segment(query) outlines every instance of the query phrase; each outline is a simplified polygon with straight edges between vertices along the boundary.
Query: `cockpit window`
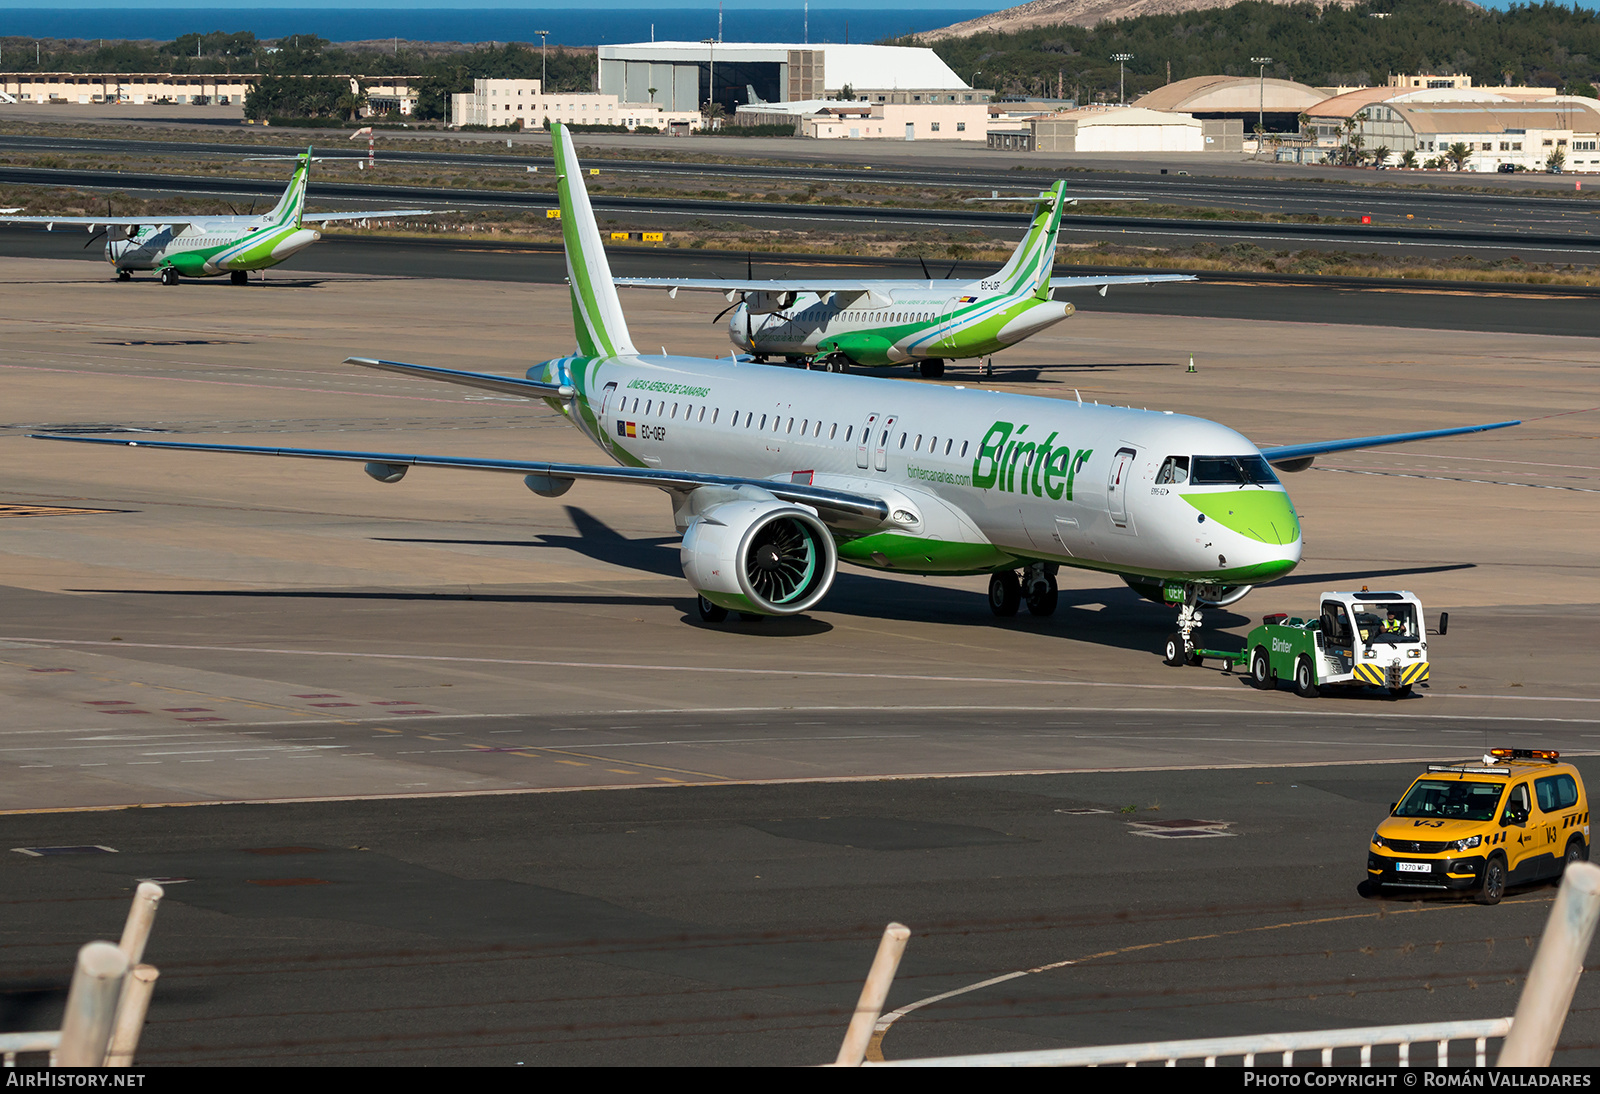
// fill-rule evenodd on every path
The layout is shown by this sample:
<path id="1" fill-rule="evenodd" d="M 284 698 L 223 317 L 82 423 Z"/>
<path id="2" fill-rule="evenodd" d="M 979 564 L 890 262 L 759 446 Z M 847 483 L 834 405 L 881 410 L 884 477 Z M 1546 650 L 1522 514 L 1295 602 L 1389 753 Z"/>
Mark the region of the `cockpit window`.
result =
<path id="1" fill-rule="evenodd" d="M 1195 485 L 1228 485 L 1235 486 L 1275 484 L 1279 481 L 1267 461 L 1260 455 L 1242 456 L 1193 456 L 1191 483 Z"/>
<path id="2" fill-rule="evenodd" d="M 1166 459 L 1161 468 L 1156 479 L 1156 485 L 1167 485 L 1182 484 L 1188 481 L 1189 473 L 1189 457 L 1183 456 L 1171 456 Z"/>

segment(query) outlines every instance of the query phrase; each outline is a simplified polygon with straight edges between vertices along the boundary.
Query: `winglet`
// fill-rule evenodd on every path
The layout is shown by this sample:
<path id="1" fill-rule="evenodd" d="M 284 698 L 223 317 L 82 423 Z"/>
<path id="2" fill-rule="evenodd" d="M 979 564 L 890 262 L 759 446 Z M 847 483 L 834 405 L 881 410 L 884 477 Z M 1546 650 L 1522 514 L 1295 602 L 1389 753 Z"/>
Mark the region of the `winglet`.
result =
<path id="1" fill-rule="evenodd" d="M 625 321 L 578 162 L 565 124 L 555 123 L 551 126 L 563 234 L 576 339 L 582 356 L 602 356 L 636 353 Z"/>

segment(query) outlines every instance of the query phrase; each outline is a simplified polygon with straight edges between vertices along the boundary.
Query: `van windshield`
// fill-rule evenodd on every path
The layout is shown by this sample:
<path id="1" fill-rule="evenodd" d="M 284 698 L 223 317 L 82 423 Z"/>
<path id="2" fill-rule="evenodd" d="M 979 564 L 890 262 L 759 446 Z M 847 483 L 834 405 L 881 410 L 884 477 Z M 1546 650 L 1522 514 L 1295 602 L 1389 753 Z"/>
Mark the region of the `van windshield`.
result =
<path id="1" fill-rule="evenodd" d="M 1395 817 L 1484 821 L 1494 820 L 1503 787 L 1501 783 L 1474 781 L 1420 779 L 1414 784 L 1395 810 Z"/>
<path id="2" fill-rule="evenodd" d="M 1277 484 L 1279 480 L 1265 459 L 1259 455 L 1240 456 L 1196 456 L 1192 458 L 1190 483 L 1194 485 L 1229 485 L 1236 486 Z"/>

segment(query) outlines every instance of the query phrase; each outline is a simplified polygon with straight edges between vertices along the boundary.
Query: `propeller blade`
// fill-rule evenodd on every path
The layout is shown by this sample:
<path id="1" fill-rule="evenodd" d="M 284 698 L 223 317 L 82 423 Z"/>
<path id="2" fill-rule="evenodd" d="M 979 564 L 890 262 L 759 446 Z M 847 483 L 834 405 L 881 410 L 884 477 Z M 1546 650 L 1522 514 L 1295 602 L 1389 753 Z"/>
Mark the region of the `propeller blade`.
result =
<path id="1" fill-rule="evenodd" d="M 724 316 L 739 306 L 742 301 L 737 301 L 717 314 L 711 322 L 714 326 Z"/>
<path id="2" fill-rule="evenodd" d="M 931 281 L 932 280 L 932 276 L 928 269 L 925 261 L 919 254 L 918 260 L 925 278 Z"/>
<path id="3" fill-rule="evenodd" d="M 950 279 L 953 275 L 956 269 L 959 260 L 953 261 L 945 276 L 945 279 Z"/>
<path id="4" fill-rule="evenodd" d="M 91 236 L 85 244 L 83 249 L 87 249 L 97 240 L 108 233 L 109 229 L 104 229 L 99 232 Z"/>

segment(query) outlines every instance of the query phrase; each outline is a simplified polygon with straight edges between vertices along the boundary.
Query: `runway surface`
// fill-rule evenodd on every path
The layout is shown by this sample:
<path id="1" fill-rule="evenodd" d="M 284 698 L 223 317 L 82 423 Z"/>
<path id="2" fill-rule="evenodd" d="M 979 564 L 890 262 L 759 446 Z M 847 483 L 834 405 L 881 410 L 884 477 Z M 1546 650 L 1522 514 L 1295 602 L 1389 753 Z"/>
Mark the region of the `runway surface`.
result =
<path id="1" fill-rule="evenodd" d="M 1071 212 L 1064 218 L 1060 238 L 1069 244 L 1109 239 L 1132 246 L 1184 247 L 1203 240 L 1228 245 L 1247 242 L 1271 250 L 1350 250 L 1435 257 L 1464 253 L 1534 262 L 1592 264 L 1600 254 L 1595 212 L 1584 202 L 1532 197 L 1508 201 L 1506 206 L 1449 194 L 1447 216 L 1442 214 L 1431 198 L 1363 195 L 1357 202 L 1373 218 L 1370 224 L 1289 223 L 1101 215 Z M 691 192 L 646 196 L 613 195 L 598 190 L 590 195 L 597 216 L 630 229 L 687 230 L 697 225 L 750 226 L 765 230 L 825 230 L 838 231 L 932 229 L 1010 237 L 1019 234 L 1022 221 L 1016 212 L 983 208 L 924 209 L 900 205 L 853 205 L 722 200 Z M 27 186 L 61 186 L 154 198 L 210 198 L 241 202 L 273 198 L 282 192 L 281 180 L 8 166 L 0 168 L 0 182 Z M 539 212 L 556 206 L 554 191 L 535 179 L 535 189 L 447 188 L 372 182 L 313 181 L 307 201 L 312 208 L 360 209 L 365 203 L 479 211 Z M 1313 205 L 1328 217 L 1352 214 L 1330 211 L 1327 199 L 1273 197 L 1267 202 L 1282 212 L 1302 212 Z M 1403 210 L 1419 203 L 1427 209 L 1416 222 Z M 1165 201 L 1168 197 L 1149 189 L 1141 196 Z"/>
<path id="2" fill-rule="evenodd" d="M 1202 272 L 1197 283 L 1113 288 L 1102 298 L 1094 288 L 1058 292 L 1083 312 L 1277 320 L 1314 316 L 1318 322 L 1346 325 L 1416 327 L 1444 330 L 1592 336 L 1600 332 L 1600 288 L 1343 278 L 1295 280 Z M 443 279 L 562 284 L 566 276 L 564 256 L 555 246 L 517 246 L 482 240 L 462 241 L 335 236 L 319 241 L 311 251 L 269 274 L 270 278 L 305 279 L 304 269 L 359 276 L 407 276 Z M 792 276 L 910 278 L 922 277 L 922 267 L 911 261 L 814 255 L 747 255 L 741 252 L 623 247 L 608 252 L 616 276 L 655 277 L 788 277 Z M 86 249 L 78 233 L 0 226 L 0 254 L 12 257 L 94 260 L 111 280 L 99 243 Z M 724 305 L 713 296 L 689 294 L 675 304 L 686 315 L 711 319 Z M 979 277 L 994 270 L 993 264 L 929 262 L 936 276 Z M 1125 268 L 1060 266 L 1058 276 L 1136 272 Z M 642 301 L 656 295 L 647 290 L 630 290 L 628 301 Z"/>
<path id="3" fill-rule="evenodd" d="M 1064 178 L 1071 194 L 1088 196 L 1112 193 L 1167 203 L 1262 212 L 1358 217 L 1371 214 L 1378 222 L 1407 220 L 1465 229 L 1535 231 L 1593 228 L 1598 206 L 1567 179 L 1552 176 L 1386 173 L 1275 165 L 1230 157 L 1198 157 L 1189 170 L 1144 164 L 1139 155 L 1116 167 L 1088 155 L 1067 166 L 1047 158 L 963 156 L 951 149 L 908 148 L 890 143 L 809 145 L 820 162 L 797 162 L 792 141 L 723 139 L 693 153 L 674 152 L 673 141 L 656 157 L 627 158 L 627 147 L 654 147 L 649 143 L 581 133 L 580 154 L 604 153 L 594 160 L 605 175 L 638 180 L 782 181 L 869 186 L 912 185 L 940 190 L 991 187 L 1010 193 L 1025 178 L 1028 185 Z M 169 157 L 179 167 L 189 160 L 298 154 L 304 144 L 270 146 L 0 134 L 0 151 Z M 464 138 L 456 151 L 420 151 L 405 147 L 420 135 L 385 131 L 381 155 L 384 164 L 550 168 L 549 139 L 539 134 L 517 135 L 509 151 L 492 137 Z M 332 159 L 359 159 L 347 146 L 323 149 Z M 329 134 L 306 131 L 307 140 L 327 145 Z"/>
<path id="4" fill-rule="evenodd" d="M 350 468 L 29 441 L 38 430 L 136 431 L 216 441 L 593 460 L 582 439 L 540 405 L 341 366 L 350 353 L 512 374 L 571 347 L 561 286 L 308 272 L 256 284 L 114 285 L 85 262 L 2 259 L 0 582 L 0 817 L 6 1029 L 45 1028 L 58 1021 L 72 951 L 117 929 L 138 878 L 168 879 L 149 959 L 162 968 L 143 1059 L 155 1063 L 812 1063 L 832 1058 L 883 924 L 897 918 L 916 930 L 891 1007 L 1011 977 L 907 1012 L 882 1039 L 885 1057 L 1510 1014 L 1551 892 L 1529 889 L 1496 908 L 1358 895 L 1366 835 L 1421 762 L 1472 756 L 1490 743 L 1562 748 L 1592 774 L 1600 717 L 1588 632 L 1599 597 L 1592 338 L 1325 323 L 1313 308 L 1276 321 L 1090 313 L 1009 352 L 984 387 L 1200 413 L 1267 444 L 1522 417 L 1516 430 L 1331 458 L 1287 481 L 1307 531 L 1307 560 L 1289 578 L 1205 619 L 1219 645 L 1271 610 L 1305 611 L 1322 589 L 1396 584 L 1451 615 L 1429 687 L 1410 700 L 1258 693 L 1218 667 L 1167 669 L 1155 653 L 1173 617 L 1102 574 L 1067 572 L 1055 616 L 995 621 L 980 579 L 912 579 L 843 572 L 820 609 L 794 620 L 706 627 L 694 615 L 666 502 L 654 491 L 581 485 L 555 503 L 494 477 L 420 473 L 383 487 Z M 715 355 L 727 344 L 699 309 L 643 292 L 626 301 L 635 340 Z M 1600 1043 L 1591 988 L 1581 985 L 1563 1059 L 1589 1063 Z"/>

